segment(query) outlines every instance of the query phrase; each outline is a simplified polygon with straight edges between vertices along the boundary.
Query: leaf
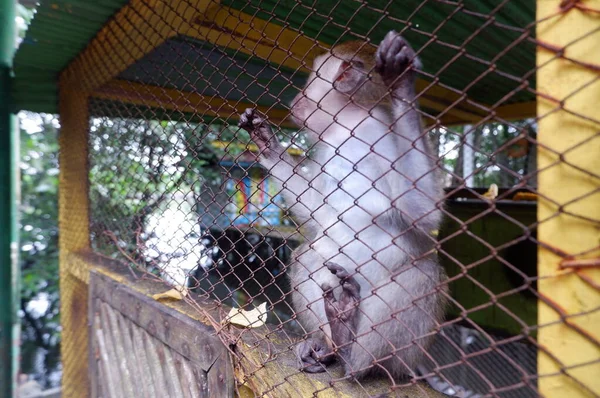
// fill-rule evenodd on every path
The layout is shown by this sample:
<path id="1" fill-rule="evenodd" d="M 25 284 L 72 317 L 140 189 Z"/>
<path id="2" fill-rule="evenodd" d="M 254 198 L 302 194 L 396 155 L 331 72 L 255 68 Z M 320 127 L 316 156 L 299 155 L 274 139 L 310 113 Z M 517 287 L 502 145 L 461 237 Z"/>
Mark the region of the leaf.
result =
<path id="1" fill-rule="evenodd" d="M 174 288 L 162 293 L 154 294 L 152 297 L 153 299 L 158 301 L 163 300 L 182 300 L 186 295 L 187 297 L 188 292 L 187 288 L 183 287 L 179 289 Z"/>
<path id="2" fill-rule="evenodd" d="M 513 196 L 512 200 L 517 201 L 537 201 L 538 196 L 534 193 L 526 192 L 518 192 Z"/>
<path id="3" fill-rule="evenodd" d="M 490 187 L 487 192 L 483 194 L 484 197 L 488 199 L 493 200 L 498 196 L 498 186 L 495 184 L 491 184 Z"/>
<path id="4" fill-rule="evenodd" d="M 232 308 L 225 319 L 223 321 L 224 324 L 229 323 L 234 324 L 240 326 L 252 328 L 256 328 L 264 325 L 267 317 L 266 307 L 268 303 L 264 302 L 252 310 L 248 311 L 241 309 L 236 308 Z"/>

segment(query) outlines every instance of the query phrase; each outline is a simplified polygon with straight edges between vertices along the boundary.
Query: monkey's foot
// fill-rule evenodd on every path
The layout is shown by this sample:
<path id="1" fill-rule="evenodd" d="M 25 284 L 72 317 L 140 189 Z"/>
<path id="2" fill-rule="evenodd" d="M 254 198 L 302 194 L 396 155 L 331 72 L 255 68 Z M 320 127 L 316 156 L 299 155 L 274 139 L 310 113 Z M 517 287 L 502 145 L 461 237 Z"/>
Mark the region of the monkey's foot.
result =
<path id="1" fill-rule="evenodd" d="M 343 358 L 349 357 L 350 352 L 353 340 L 355 338 L 359 315 L 360 295 L 360 286 L 354 277 L 350 275 L 346 269 L 335 263 L 328 262 L 325 265 L 331 272 L 339 278 L 342 286 L 342 291 L 337 301 L 333 295 L 333 289 L 329 286 L 325 284 L 321 286 L 324 292 L 325 302 L 325 311 L 331 330 L 332 339 L 338 351 L 339 355 Z"/>
<path id="2" fill-rule="evenodd" d="M 295 347 L 296 354 L 300 360 L 301 370 L 308 373 L 317 373 L 325 371 L 325 366 L 333 362 L 334 358 L 333 354 L 325 342 L 321 339 L 314 338 L 310 338 L 301 342 Z"/>
<path id="3" fill-rule="evenodd" d="M 271 127 L 263 116 L 260 115 L 255 109 L 247 108 L 240 116 L 238 126 L 248 131 L 252 140 L 257 146 L 262 155 L 266 157 L 270 157 L 275 156 L 283 152 L 283 148 L 280 144 Z"/>
<path id="4" fill-rule="evenodd" d="M 411 66 L 417 69 L 421 69 L 421 64 L 415 53 L 406 40 L 395 31 L 390 31 L 385 37 L 377 49 L 375 71 L 380 74 L 385 84 L 393 88 L 397 88 L 402 86 L 402 82 L 408 80 L 411 86 L 414 80 L 415 74 L 413 70 L 408 70 Z"/>

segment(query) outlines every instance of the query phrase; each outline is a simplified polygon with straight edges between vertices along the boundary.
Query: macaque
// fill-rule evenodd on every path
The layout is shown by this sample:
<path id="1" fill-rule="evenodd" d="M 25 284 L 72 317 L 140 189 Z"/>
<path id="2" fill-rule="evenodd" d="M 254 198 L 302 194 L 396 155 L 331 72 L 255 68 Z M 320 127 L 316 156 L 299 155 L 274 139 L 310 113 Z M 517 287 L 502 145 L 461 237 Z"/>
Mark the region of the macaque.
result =
<path id="1" fill-rule="evenodd" d="M 416 108 L 416 70 L 421 66 L 413 50 L 399 34 L 393 31 L 388 33 L 377 49 L 368 42 L 347 42 L 334 47 L 331 52 L 317 57 L 307 84 L 291 103 L 291 115 L 296 124 L 305 129 L 315 154 L 298 165 L 285 150 L 262 115 L 249 108 L 241 115 L 239 126 L 247 130 L 260 151 L 260 162 L 280 185 L 287 204 L 297 219 L 309 232 L 308 241 L 293 253 L 294 262 L 290 267 L 293 308 L 307 336 L 295 348 L 305 372 L 320 372 L 337 356 L 348 376 L 358 379 L 370 374 L 382 372 L 395 379 L 413 375 L 443 317 L 446 293 L 445 273 L 438 263 L 432 231 L 438 230 L 441 218 L 442 186 L 436 175 L 436 159 L 432 154 Z"/>

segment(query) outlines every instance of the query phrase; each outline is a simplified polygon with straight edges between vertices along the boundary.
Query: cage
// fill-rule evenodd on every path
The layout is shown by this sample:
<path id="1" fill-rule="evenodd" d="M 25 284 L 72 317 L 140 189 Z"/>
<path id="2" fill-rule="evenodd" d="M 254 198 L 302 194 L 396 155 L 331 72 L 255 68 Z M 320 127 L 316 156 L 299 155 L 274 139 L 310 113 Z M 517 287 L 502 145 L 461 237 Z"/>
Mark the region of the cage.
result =
<path id="1" fill-rule="evenodd" d="M 599 99 L 600 5 L 599 1 L 521 0 L 308 1 L 304 0 L 104 0 L 96 2 L 58 0 L 41 3 L 25 40 L 14 57 L 13 108 L 60 114 L 60 256 L 63 387 L 64 396 L 333 396 L 590 397 L 600 395 L 599 309 L 600 141 Z M 397 31 L 414 50 L 401 74 L 386 81 L 384 44 L 389 31 Z M 343 293 L 354 300 L 353 312 L 341 309 L 343 296 L 303 288 L 324 273 L 327 261 L 339 262 L 348 274 L 339 280 Z M 317 372 L 310 373 L 297 348 L 317 333 L 325 333 L 337 362 L 327 367 L 308 350 Z M 316 100 L 305 86 L 319 82 L 337 95 L 350 72 L 364 85 L 341 97 L 342 108 L 332 112 L 325 93 Z M 433 270 L 448 277 L 412 277 L 409 288 L 399 282 L 431 256 L 439 260 Z M 239 118 L 249 108 L 273 126 L 271 140 L 261 139 L 254 123 Z M 368 343 L 378 348 L 370 354 L 368 368 L 357 368 L 346 348 L 355 352 Z M 383 78 L 387 91 L 367 105 L 363 88 Z M 315 104 L 310 116 L 289 118 L 290 109 L 303 99 Z M 397 376 L 389 369 L 405 359 L 408 352 L 417 352 L 420 359 Z M 338 309 L 335 315 L 303 322 L 310 310 L 324 315 L 328 308 Z M 328 61 L 346 66 L 333 80 L 327 72 Z M 331 50 L 348 41 L 361 42 L 343 55 Z M 400 212 L 381 228 L 376 219 L 392 210 Z M 373 216 L 368 207 L 387 198 L 389 204 Z M 352 312 L 363 329 L 340 320 Z M 393 120 L 380 117 L 381 109 L 397 111 Z M 423 224 L 430 215 L 440 213 L 443 221 Z M 334 330 L 352 331 L 344 344 Z M 350 294 L 351 279 L 360 285 L 360 294 Z M 362 158 L 373 160 L 377 166 L 361 168 Z M 342 141 L 331 138 L 340 128 L 346 132 Z M 429 192 L 426 184 L 434 173 L 439 175 Z M 394 97 L 405 86 L 413 96 Z M 293 299 L 309 290 L 316 298 Z M 314 252 L 321 260 L 302 264 Z M 392 323 L 396 329 L 385 333 L 381 325 Z M 402 122 L 420 118 L 423 127 Z M 431 314 L 419 304 L 430 299 Z M 436 302 L 448 302 L 439 316 Z M 379 369 L 379 373 L 363 377 L 364 370 Z M 313 127 L 330 118 L 333 126 Z M 417 162 L 430 166 L 418 172 Z M 352 117 L 363 117 L 350 128 Z M 319 151 L 332 153 L 325 161 Z"/>

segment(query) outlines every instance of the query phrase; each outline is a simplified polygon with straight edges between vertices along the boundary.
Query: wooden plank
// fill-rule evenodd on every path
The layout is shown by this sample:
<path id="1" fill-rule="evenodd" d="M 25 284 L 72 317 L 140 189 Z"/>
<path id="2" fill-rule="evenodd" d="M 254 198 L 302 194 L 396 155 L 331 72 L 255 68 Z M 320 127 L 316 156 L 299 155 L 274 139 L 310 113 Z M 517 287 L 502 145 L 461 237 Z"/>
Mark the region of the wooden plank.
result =
<path id="1" fill-rule="evenodd" d="M 145 358 L 140 356 L 140 353 L 137 352 L 133 340 L 133 329 L 135 329 L 129 320 L 126 319 L 123 315 L 118 312 L 115 312 L 116 322 L 119 326 L 120 331 L 122 348 L 127 360 L 127 365 L 131 371 L 134 387 L 135 385 L 136 396 L 139 396 L 151 398 L 152 396 L 147 386 L 149 383 L 144 383 L 145 369 L 146 363 L 144 362 Z"/>
<path id="2" fill-rule="evenodd" d="M 88 353 L 88 341 L 86 320 L 88 313 L 88 286 L 74 274 L 85 275 L 88 271 L 87 264 L 73 262 L 71 255 L 76 252 L 88 249 L 90 245 L 88 189 L 88 106 L 87 97 L 76 88 L 70 87 L 62 87 L 60 93 L 60 115 L 61 131 L 59 137 L 60 150 L 59 155 L 60 170 L 59 183 L 59 222 L 60 236 L 59 243 L 60 307 L 62 335 L 61 350 L 61 357 L 63 365 L 62 392 L 65 396 L 88 396 L 87 359 L 81 352 Z"/>
<path id="3" fill-rule="evenodd" d="M 100 332 L 103 337 L 104 345 L 108 354 L 109 365 L 112 378 L 111 382 L 115 384 L 115 388 L 118 396 L 132 396 L 134 393 L 131 376 L 125 362 L 124 358 L 120 352 L 122 349 L 121 343 L 116 335 L 117 333 L 117 326 L 112 323 L 110 317 L 112 309 L 102 302 L 99 309 L 100 313 L 101 324 L 100 328 L 96 330 L 96 333 Z"/>
<path id="4" fill-rule="evenodd" d="M 133 0 L 125 6 L 101 29 L 85 50 L 76 57 L 61 74 L 60 79 L 61 86 L 70 85 L 77 85 L 87 93 L 91 93 L 117 76 L 127 68 L 169 38 L 177 34 L 174 21 L 181 19 L 168 4 L 162 1 L 152 0 Z M 195 5 L 200 12 L 217 0 L 199 0 Z"/>
<path id="5" fill-rule="evenodd" d="M 175 361 L 172 354 L 171 355 L 171 350 L 165 349 L 162 352 L 164 356 L 163 360 L 164 362 L 162 367 L 165 375 L 165 378 L 169 386 L 169 389 L 171 392 L 170 396 L 179 397 L 183 397 L 183 391 L 182 391 L 178 373 L 175 370 Z"/>
<path id="6" fill-rule="evenodd" d="M 209 144 L 216 148 L 224 150 L 234 149 L 237 151 L 247 150 L 255 153 L 259 152 L 257 145 L 251 143 L 249 144 L 243 144 L 239 142 L 223 141 L 213 141 Z M 288 146 L 286 152 L 293 156 L 304 156 L 306 152 L 298 148 L 289 148 Z"/>
<path id="7" fill-rule="evenodd" d="M 252 56 L 257 57 L 271 64 L 280 65 L 305 74 L 310 73 L 314 58 L 320 53 L 326 52 L 329 46 L 315 39 L 306 36 L 297 31 L 266 21 L 254 16 L 241 12 L 236 9 L 215 4 L 205 12 L 197 12 L 191 20 L 190 25 L 184 26 L 179 30 L 180 34 L 198 39 Z"/>
<path id="8" fill-rule="evenodd" d="M 215 353 L 227 349 L 220 342 L 207 347 L 201 343 L 197 344 L 211 351 L 210 358 L 217 358 L 207 374 L 207 381 L 209 396 L 227 396 L 228 390 L 223 389 L 224 382 L 234 377 L 239 384 L 244 384 L 243 391 L 251 390 L 257 397 L 261 395 L 278 397 L 317 396 L 362 397 L 384 394 L 406 398 L 442 398 L 443 395 L 433 390 L 423 381 L 408 381 L 403 384 L 393 384 L 385 378 L 373 378 L 360 383 L 341 380 L 343 372 L 339 364 L 328 369 L 328 373 L 308 374 L 299 371 L 296 357 L 292 349 L 300 337 L 290 332 L 269 326 L 249 330 L 230 328 L 227 331 L 235 342 L 235 356 L 223 355 L 214 356 Z M 99 277 L 103 279 L 106 286 L 113 286 L 104 290 L 103 297 L 110 292 L 110 300 L 114 303 L 122 303 L 125 297 L 122 292 L 146 297 L 135 312 L 143 312 L 145 303 L 154 309 L 154 319 L 164 320 L 163 309 L 159 315 L 155 309 L 160 307 L 150 298 L 153 294 L 165 291 L 165 284 L 156 280 L 134 278 L 119 264 L 103 258 L 89 256 L 88 261 L 95 259 L 96 266 L 91 277 L 92 283 Z M 195 295 L 190 295 L 189 299 L 193 299 L 194 305 L 190 305 L 190 300 L 164 302 L 169 314 L 175 312 L 188 321 L 194 323 L 199 330 L 212 327 L 207 316 L 218 322 L 229 309 L 222 305 L 217 308 L 212 302 L 208 302 Z M 119 310 L 129 319 L 131 312 L 130 304 L 126 303 Z M 178 354 L 188 358 L 194 355 L 184 355 L 192 347 L 191 343 L 187 349 L 174 349 Z M 187 336 L 188 341 L 196 341 L 184 330 L 181 335 Z M 139 325 L 146 315 L 141 315 L 135 323 Z M 157 330 L 152 333 L 159 338 L 161 332 Z M 171 341 L 165 347 L 178 346 Z M 201 367 L 200 371 L 206 371 L 206 367 Z M 395 392 L 390 393 L 392 385 Z M 152 338 L 148 329 L 148 338 Z M 156 359 L 149 359 L 152 364 Z M 191 369 L 195 369 L 192 362 Z"/>
<path id="9" fill-rule="evenodd" d="M 255 108 L 268 117 L 270 122 L 276 125 L 292 127 L 292 123 L 288 118 L 289 111 L 285 109 L 254 105 L 250 103 L 231 101 L 218 97 L 209 97 L 194 93 L 165 88 L 120 80 L 116 80 L 95 91 L 93 97 L 113 101 L 121 101 L 127 103 L 147 107 L 174 110 L 184 113 L 193 113 L 202 118 L 220 118 L 224 120 L 237 120 L 242 112 L 247 108 Z"/>
<path id="10" fill-rule="evenodd" d="M 155 389 L 159 395 L 169 395 L 168 384 L 162 369 L 159 351 L 160 347 L 156 345 L 154 339 L 149 334 L 144 331 L 142 331 L 144 346 L 144 350 L 146 353 L 151 376 L 154 383 Z"/>
<path id="11" fill-rule="evenodd" d="M 182 362 L 183 386 L 185 390 L 189 392 L 192 397 L 196 397 L 201 395 L 201 385 L 206 382 L 204 373 L 202 373 L 201 377 L 197 377 L 193 372 L 192 368 L 189 362 L 186 361 Z"/>
<path id="12" fill-rule="evenodd" d="M 92 302 L 95 301 L 94 286 L 89 285 L 88 304 L 88 316 L 87 316 L 89 327 L 87 333 L 89 351 L 88 358 L 88 371 L 90 375 L 96 375 L 96 377 L 90 377 L 90 390 L 89 395 L 93 397 L 103 396 L 107 394 L 102 391 L 107 389 L 106 388 L 102 389 L 101 386 L 105 377 L 102 370 L 99 365 L 99 360 L 100 354 L 98 345 L 93 331 L 97 329 L 99 314 L 95 312 L 96 304 Z"/>
<path id="13" fill-rule="evenodd" d="M 93 334 L 103 340 L 93 344 L 103 346 L 101 360 L 105 375 L 110 370 L 110 382 L 117 397 L 138 395 L 144 390 L 139 383 L 149 385 L 150 396 L 175 396 L 180 397 L 198 391 L 202 397 L 216 396 L 225 397 L 233 397 L 233 371 L 228 360 L 227 350 L 214 335 L 214 329 L 182 314 L 109 278 L 93 272 L 89 281 L 93 288 L 95 312 L 100 312 L 100 321 L 92 322 Z M 190 385 L 190 371 L 194 376 L 193 380 L 204 380 L 205 388 L 200 385 Z M 131 332 L 136 343 L 127 339 L 125 335 Z M 189 362 L 188 371 L 184 372 L 182 363 Z M 99 373 L 95 367 L 92 379 L 99 377 Z M 135 344 L 136 355 L 129 354 Z M 131 361 L 144 361 L 138 365 Z M 136 371 L 136 365 L 144 371 Z M 108 360 L 110 367 L 105 366 Z"/>
<path id="14" fill-rule="evenodd" d="M 143 375 L 145 375 L 145 383 L 143 383 L 148 391 L 147 395 L 149 398 L 158 396 L 158 391 L 156 387 L 157 382 L 150 368 L 150 360 L 144 347 L 145 343 L 141 328 L 132 327 L 132 338 L 133 338 L 135 354 Z"/>
<path id="15" fill-rule="evenodd" d="M 97 339 L 103 372 L 107 383 L 107 390 L 112 398 L 124 396 L 120 388 L 120 385 L 118 381 L 118 369 L 112 365 L 114 361 L 114 357 L 111 351 L 111 343 L 106 339 L 106 335 L 103 330 L 100 328 L 95 331 L 95 334 Z"/>
<path id="16" fill-rule="evenodd" d="M 116 308 L 132 322 L 148 332 L 150 336 L 157 338 L 172 349 L 179 352 L 185 357 L 199 363 L 204 370 L 208 370 L 214 364 L 216 354 L 212 352 L 211 345 L 215 343 L 214 330 L 163 306 L 152 298 L 140 295 L 114 282 L 105 282 L 96 289 L 96 296 L 108 305 Z M 192 340 L 195 344 L 189 344 Z"/>

